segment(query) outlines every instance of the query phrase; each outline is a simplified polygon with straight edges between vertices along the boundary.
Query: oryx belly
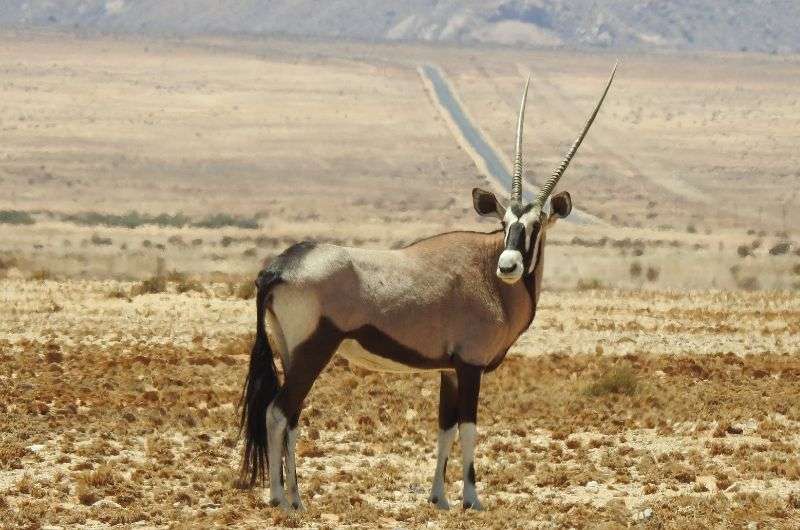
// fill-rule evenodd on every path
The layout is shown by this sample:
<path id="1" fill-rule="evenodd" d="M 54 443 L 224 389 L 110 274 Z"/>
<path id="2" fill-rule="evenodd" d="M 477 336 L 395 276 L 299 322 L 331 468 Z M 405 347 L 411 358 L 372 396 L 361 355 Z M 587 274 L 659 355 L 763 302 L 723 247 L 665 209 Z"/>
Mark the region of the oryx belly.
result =
<path id="1" fill-rule="evenodd" d="M 397 373 L 405 373 L 425 371 L 426 369 L 417 367 L 409 366 L 402 363 L 369 351 L 364 348 L 354 339 L 346 339 L 342 343 L 337 351 L 337 353 L 354 365 L 368 370 L 375 371 Z"/>

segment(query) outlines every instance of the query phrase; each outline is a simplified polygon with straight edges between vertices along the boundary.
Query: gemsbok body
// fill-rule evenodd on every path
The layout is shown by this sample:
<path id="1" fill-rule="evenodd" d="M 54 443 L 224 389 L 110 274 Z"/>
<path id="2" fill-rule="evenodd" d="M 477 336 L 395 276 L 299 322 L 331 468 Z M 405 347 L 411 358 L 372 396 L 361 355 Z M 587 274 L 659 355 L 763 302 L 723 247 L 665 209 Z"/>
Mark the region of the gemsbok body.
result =
<path id="1" fill-rule="evenodd" d="M 584 128 L 561 163 L 530 205 L 522 202 L 522 134 L 529 79 L 525 86 L 517 126 L 512 191 L 506 208 L 491 192 L 473 189 L 473 203 L 478 215 L 497 217 L 503 228 L 492 233 L 450 232 L 427 238 L 399 250 L 371 250 L 305 242 L 290 247 L 261 271 L 256 282 L 257 330 L 242 398 L 242 428 L 245 440 L 240 482 L 251 487 L 268 472 L 271 504 L 287 509 L 303 509 L 296 476 L 295 447 L 302 404 L 316 379 L 336 353 L 366 369 L 396 372 L 441 371 L 437 459 L 429 501 L 442 509 L 449 508 L 445 485 L 447 461 L 456 435 L 460 437 L 463 467 L 463 508 L 483 509 L 476 490 L 474 461 L 478 399 L 482 374 L 496 368 L 535 316 L 542 278 L 546 233 L 556 220 L 568 216 L 573 205 L 567 191 L 550 196 L 595 119 L 613 79 L 616 67 Z M 274 357 L 280 358 L 284 374 L 282 383 L 277 374 Z"/>

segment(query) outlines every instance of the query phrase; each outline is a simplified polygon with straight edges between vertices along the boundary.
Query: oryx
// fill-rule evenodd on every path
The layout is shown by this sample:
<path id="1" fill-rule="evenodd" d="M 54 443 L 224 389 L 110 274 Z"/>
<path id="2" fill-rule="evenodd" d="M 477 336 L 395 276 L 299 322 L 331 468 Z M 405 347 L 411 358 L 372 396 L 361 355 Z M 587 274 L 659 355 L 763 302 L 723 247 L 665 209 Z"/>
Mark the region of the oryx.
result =
<path id="1" fill-rule="evenodd" d="M 245 440 L 240 482 L 252 487 L 268 468 L 271 504 L 285 508 L 302 509 L 296 474 L 295 447 L 302 404 L 317 377 L 337 352 L 354 364 L 370 369 L 397 372 L 432 370 L 441 371 L 437 462 L 429 501 L 442 509 L 450 507 L 445 492 L 446 467 L 451 447 L 458 431 L 463 461 L 463 508 L 482 509 L 476 490 L 474 458 L 478 398 L 482 373 L 496 369 L 512 345 L 533 321 L 540 292 L 546 232 L 557 219 L 568 216 L 573 205 L 567 191 L 549 197 L 587 133 L 608 92 L 616 70 L 615 66 L 602 94 L 580 135 L 530 205 L 522 202 L 522 134 L 529 79 L 525 86 L 517 122 L 514 168 L 509 207 L 503 207 L 494 194 L 477 188 L 472 191 L 474 207 L 479 215 L 498 217 L 503 229 L 489 233 L 451 232 L 424 239 L 399 250 L 371 250 L 305 242 L 290 247 L 257 275 L 257 329 L 242 397 L 241 422 Z M 278 378 L 272 352 L 279 354 L 284 374 L 282 384 Z"/>

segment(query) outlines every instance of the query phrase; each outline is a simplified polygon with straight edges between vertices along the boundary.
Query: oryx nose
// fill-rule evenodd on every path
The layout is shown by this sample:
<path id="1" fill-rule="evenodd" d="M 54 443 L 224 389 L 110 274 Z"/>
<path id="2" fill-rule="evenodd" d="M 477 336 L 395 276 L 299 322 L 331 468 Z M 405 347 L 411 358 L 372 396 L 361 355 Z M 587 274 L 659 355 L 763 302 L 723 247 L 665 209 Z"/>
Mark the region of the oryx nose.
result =
<path id="1" fill-rule="evenodd" d="M 505 274 L 509 274 L 515 271 L 517 267 L 517 263 L 513 263 L 509 266 L 499 266 L 499 269 L 501 273 Z"/>

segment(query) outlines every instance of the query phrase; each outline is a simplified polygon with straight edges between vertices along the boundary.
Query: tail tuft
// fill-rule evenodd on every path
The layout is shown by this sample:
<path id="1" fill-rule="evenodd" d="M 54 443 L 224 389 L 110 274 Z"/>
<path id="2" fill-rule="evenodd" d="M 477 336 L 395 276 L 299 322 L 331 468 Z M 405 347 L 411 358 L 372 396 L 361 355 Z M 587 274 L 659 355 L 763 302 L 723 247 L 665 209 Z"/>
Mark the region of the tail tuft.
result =
<path id="1" fill-rule="evenodd" d="M 267 466 L 268 442 L 266 417 L 267 409 L 278 393 L 280 387 L 273 355 L 265 330 L 265 314 L 268 295 L 278 279 L 275 275 L 266 270 L 259 275 L 256 294 L 257 322 L 256 338 L 251 353 L 249 368 L 240 402 L 241 411 L 240 426 L 241 432 L 244 436 L 244 449 L 239 481 L 240 487 L 251 488 L 264 479 Z"/>

